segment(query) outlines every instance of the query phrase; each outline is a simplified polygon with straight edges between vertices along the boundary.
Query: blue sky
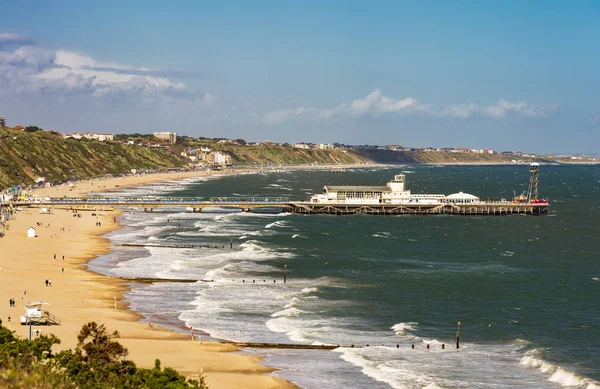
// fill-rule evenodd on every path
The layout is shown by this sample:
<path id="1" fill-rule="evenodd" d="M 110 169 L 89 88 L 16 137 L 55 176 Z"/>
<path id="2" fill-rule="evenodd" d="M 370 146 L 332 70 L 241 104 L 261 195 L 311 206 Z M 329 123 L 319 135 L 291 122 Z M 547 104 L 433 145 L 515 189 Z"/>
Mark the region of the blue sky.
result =
<path id="1" fill-rule="evenodd" d="M 490 148 L 545 153 L 599 153 L 600 139 L 600 22 L 600 2 L 504 1 L 355 2 L 351 1 L 180 2 L 168 6 L 164 1 L 42 2 L 43 1 L 0 3 L 0 115 L 6 115 L 9 125 L 31 124 L 63 131 L 141 132 L 174 131 L 184 135 L 292 142 L 336 142 L 354 144 L 400 144 L 414 146 Z"/>

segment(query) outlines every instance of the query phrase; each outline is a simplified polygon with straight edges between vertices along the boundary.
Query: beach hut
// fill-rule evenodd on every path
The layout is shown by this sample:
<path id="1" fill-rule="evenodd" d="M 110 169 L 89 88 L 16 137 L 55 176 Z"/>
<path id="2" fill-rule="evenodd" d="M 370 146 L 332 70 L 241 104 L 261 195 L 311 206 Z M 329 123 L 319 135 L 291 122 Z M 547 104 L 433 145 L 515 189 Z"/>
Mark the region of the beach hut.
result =
<path id="1" fill-rule="evenodd" d="M 36 231 L 36 229 L 31 226 L 27 229 L 27 237 L 30 238 L 35 238 L 37 236 Z"/>
<path id="2" fill-rule="evenodd" d="M 20 317 L 20 321 L 22 325 L 31 324 L 43 324 L 47 325 L 60 324 L 61 321 L 56 317 L 45 309 L 43 306 L 50 305 L 48 302 L 40 301 L 30 302 L 25 305 L 25 310 L 24 315 Z"/>

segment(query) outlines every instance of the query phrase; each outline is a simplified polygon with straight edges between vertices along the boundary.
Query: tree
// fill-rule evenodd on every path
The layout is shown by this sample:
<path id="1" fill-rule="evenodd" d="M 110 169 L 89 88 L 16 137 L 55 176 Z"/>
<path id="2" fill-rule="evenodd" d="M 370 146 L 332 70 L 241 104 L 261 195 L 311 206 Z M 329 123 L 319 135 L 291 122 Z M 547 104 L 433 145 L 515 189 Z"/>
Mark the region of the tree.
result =
<path id="1" fill-rule="evenodd" d="M 97 362 L 103 364 L 113 363 L 122 359 L 127 356 L 128 352 L 126 348 L 113 339 L 120 337 L 117 331 L 109 333 L 104 324 L 99 325 L 95 322 L 85 323 L 78 336 L 78 343 L 76 351 L 83 356 L 83 361 L 90 363 Z"/>
<path id="2" fill-rule="evenodd" d="M 32 133 L 34 132 L 41 131 L 42 129 L 36 126 L 27 126 L 24 131 L 28 133 Z"/>

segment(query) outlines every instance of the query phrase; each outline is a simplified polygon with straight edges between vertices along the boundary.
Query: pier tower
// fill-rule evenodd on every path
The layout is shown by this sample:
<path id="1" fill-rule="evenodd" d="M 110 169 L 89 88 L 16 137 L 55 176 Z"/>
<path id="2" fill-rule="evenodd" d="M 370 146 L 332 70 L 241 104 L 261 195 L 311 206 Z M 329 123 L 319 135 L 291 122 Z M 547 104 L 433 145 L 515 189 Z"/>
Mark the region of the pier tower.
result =
<path id="1" fill-rule="evenodd" d="M 538 172 L 539 163 L 534 162 L 530 164 L 530 178 L 528 192 L 528 201 L 534 200 L 537 201 L 538 199 L 539 177 L 539 170 Z"/>

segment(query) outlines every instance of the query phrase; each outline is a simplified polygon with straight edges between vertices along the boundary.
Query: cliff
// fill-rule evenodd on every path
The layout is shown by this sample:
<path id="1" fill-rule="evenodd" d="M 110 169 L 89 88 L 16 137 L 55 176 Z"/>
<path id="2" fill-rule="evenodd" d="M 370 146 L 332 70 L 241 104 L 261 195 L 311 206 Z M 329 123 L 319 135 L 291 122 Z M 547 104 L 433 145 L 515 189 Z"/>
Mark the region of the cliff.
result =
<path id="1" fill-rule="evenodd" d="M 30 133 L 9 129 L 0 129 L 0 189 L 15 185 L 32 183 L 36 177 L 46 177 L 47 181 L 63 180 L 75 177 L 84 178 L 109 174 L 114 175 L 125 172 L 129 172 L 131 168 L 158 169 L 181 167 L 185 163 L 184 159 L 160 149 L 155 149 L 112 142 L 102 142 L 87 140 L 64 139 L 58 135 L 43 131 L 38 131 Z"/>

